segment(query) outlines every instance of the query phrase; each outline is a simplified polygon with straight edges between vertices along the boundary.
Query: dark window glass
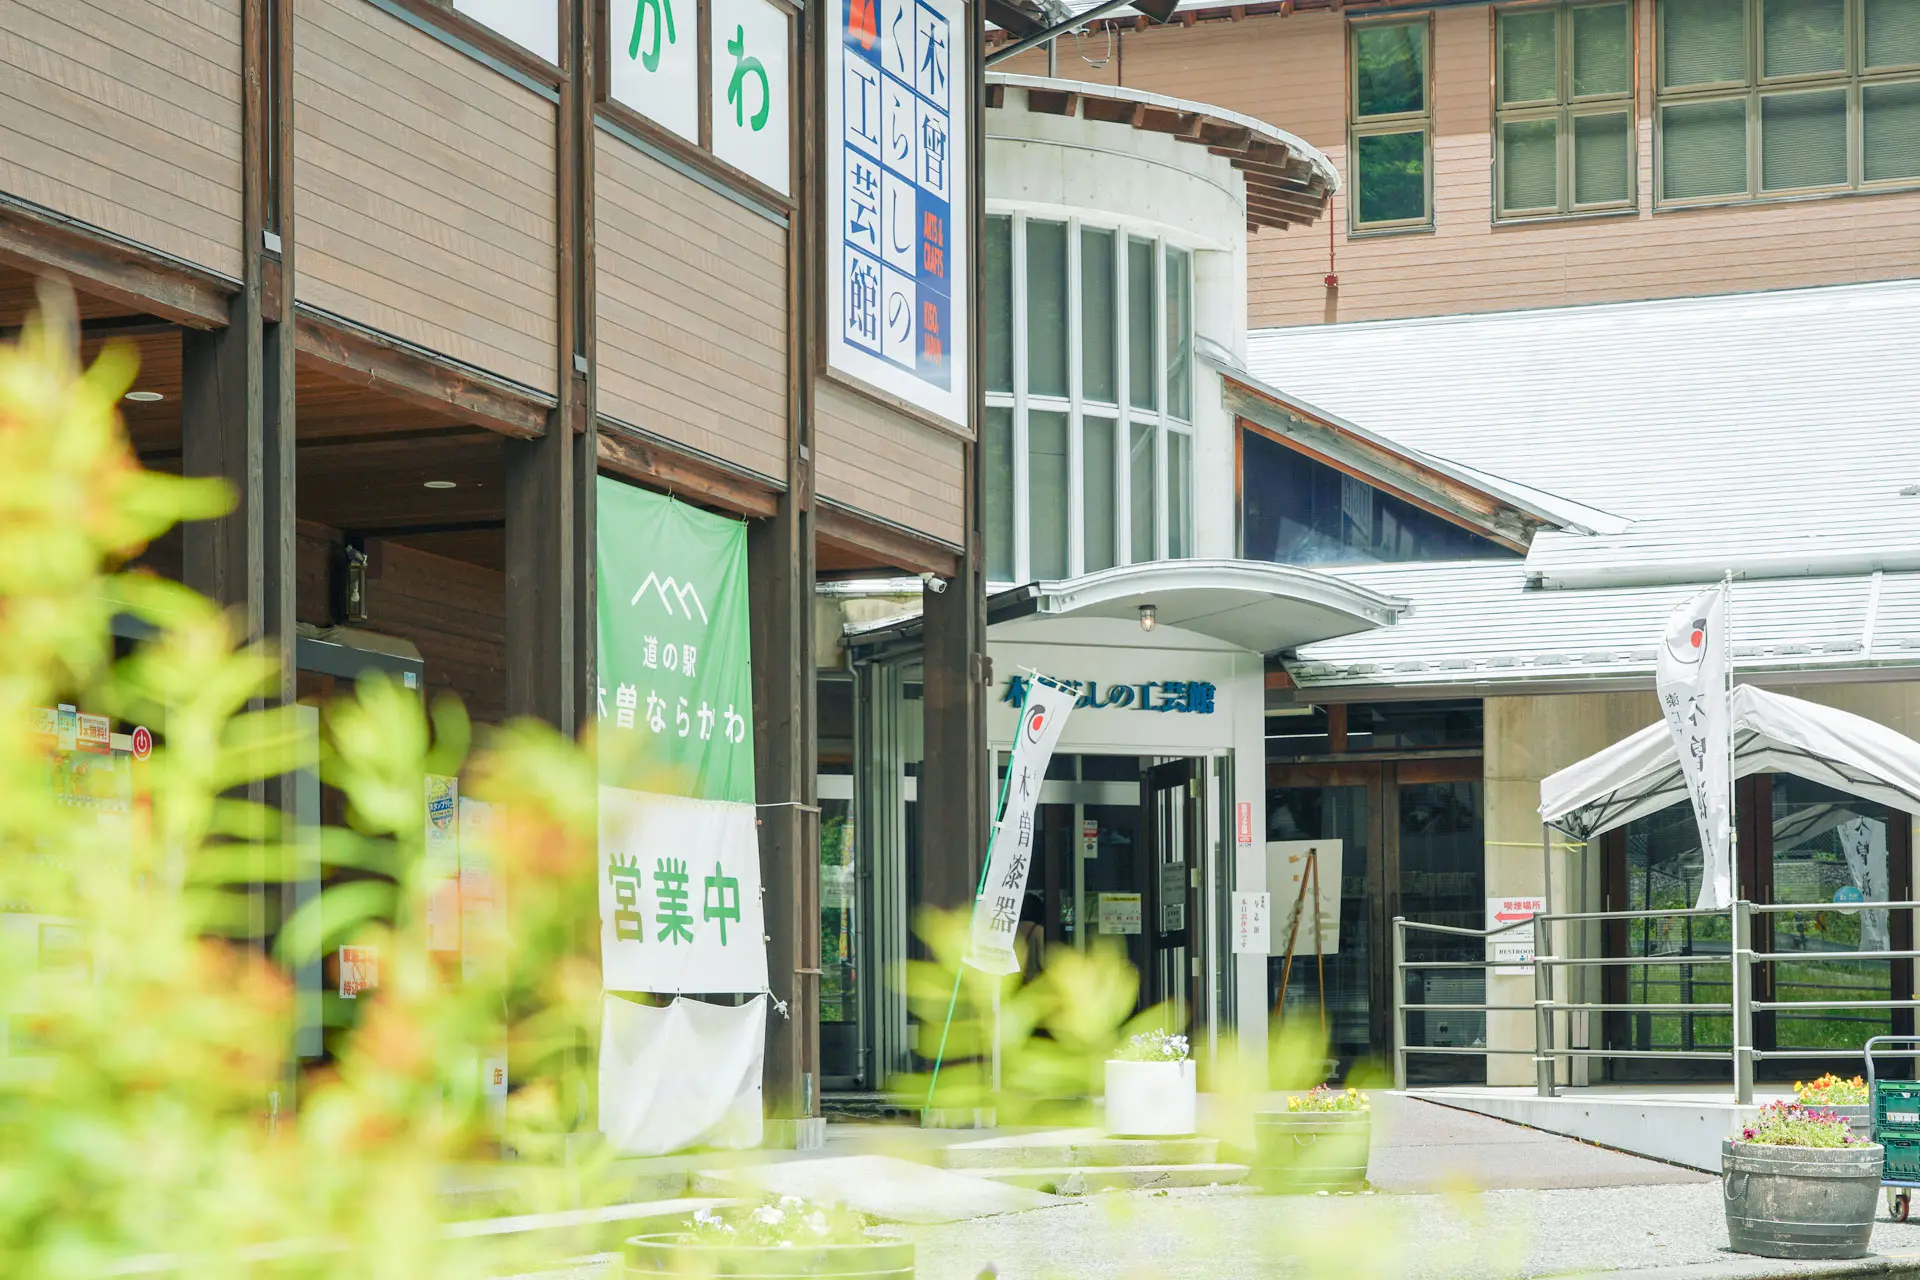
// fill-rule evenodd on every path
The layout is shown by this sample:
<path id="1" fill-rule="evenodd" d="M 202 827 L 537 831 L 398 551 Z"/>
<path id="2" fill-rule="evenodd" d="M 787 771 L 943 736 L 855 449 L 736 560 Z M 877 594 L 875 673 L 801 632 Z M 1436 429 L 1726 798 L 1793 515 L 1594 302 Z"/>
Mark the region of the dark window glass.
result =
<path id="1" fill-rule="evenodd" d="M 1358 118 L 1425 111 L 1427 21 L 1423 19 L 1408 23 L 1362 25 L 1354 29 L 1355 91 L 1355 113 Z"/>
<path id="2" fill-rule="evenodd" d="M 1361 136 L 1355 139 L 1359 221 L 1360 225 L 1416 221 L 1426 217 L 1426 132 L 1422 131 Z"/>
<path id="3" fill-rule="evenodd" d="M 1400 751 L 1443 748 L 1477 748 L 1483 744 L 1484 715 L 1482 702 L 1476 699 L 1350 705 L 1348 709 L 1348 747 L 1349 751 L 1386 750 Z"/>
<path id="4" fill-rule="evenodd" d="M 1243 554 L 1249 558 L 1297 565 L 1512 557 L 1514 552 L 1254 432 L 1244 432 Z"/>

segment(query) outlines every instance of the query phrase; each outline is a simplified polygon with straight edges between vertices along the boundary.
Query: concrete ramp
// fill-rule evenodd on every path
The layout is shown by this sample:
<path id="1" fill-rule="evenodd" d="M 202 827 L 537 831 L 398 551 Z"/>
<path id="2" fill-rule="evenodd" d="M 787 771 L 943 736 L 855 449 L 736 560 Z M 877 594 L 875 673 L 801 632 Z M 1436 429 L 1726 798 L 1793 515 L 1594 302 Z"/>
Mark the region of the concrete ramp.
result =
<path id="1" fill-rule="evenodd" d="M 1679 1093 L 1669 1096 L 1572 1090 L 1559 1097 L 1541 1098 L 1530 1090 L 1451 1088 L 1407 1091 L 1409 1097 L 1488 1116 L 1642 1156 L 1713 1173 L 1719 1173 L 1721 1140 L 1738 1132 L 1760 1109 L 1756 1105 L 1742 1106 L 1725 1097 Z"/>
<path id="2" fill-rule="evenodd" d="M 889 1156 L 857 1155 L 793 1161 L 695 1173 L 690 1191 L 696 1195 L 791 1195 L 815 1202 L 840 1204 L 883 1221 L 919 1224 L 951 1223 L 979 1217 L 1022 1212 L 1064 1203 L 1060 1197 L 1023 1187 L 1003 1184 Z"/>

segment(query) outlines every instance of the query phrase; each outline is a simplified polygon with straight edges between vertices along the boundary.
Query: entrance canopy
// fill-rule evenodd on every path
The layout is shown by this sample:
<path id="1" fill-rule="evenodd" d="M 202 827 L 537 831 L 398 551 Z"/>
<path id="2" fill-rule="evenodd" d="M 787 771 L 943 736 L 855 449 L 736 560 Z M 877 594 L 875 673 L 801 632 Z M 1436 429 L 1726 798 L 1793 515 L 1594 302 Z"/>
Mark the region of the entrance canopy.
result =
<path id="1" fill-rule="evenodd" d="M 1920 814 L 1920 743 L 1858 715 L 1742 684 L 1730 694 L 1736 777 L 1763 772 L 1788 773 L 1913 814 Z M 1672 736 L 1664 722 L 1657 722 L 1616 744 L 1546 778 L 1541 785 L 1540 811 L 1543 821 L 1577 839 L 1586 839 L 1686 800 L 1688 795 Z"/>
<path id="2" fill-rule="evenodd" d="M 1067 580 L 1037 583 L 1027 587 L 1032 612 L 1047 616 L 1138 620 L 1142 606 L 1153 606 L 1160 625 L 1205 635 L 1247 651 L 1270 654 L 1318 641 L 1392 624 L 1409 608 L 1406 601 L 1329 574 L 1282 564 L 1245 560 L 1177 559 L 1121 566 Z"/>

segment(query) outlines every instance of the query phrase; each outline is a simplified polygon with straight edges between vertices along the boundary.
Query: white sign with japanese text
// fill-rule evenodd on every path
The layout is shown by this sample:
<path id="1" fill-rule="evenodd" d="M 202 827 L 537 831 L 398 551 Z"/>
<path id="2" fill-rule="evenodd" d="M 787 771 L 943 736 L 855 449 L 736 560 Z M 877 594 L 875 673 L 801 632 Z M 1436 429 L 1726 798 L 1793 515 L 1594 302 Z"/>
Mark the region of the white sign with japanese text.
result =
<path id="1" fill-rule="evenodd" d="M 1078 693 L 1035 678 L 1030 682 L 1008 768 L 1002 813 L 990 839 L 986 874 L 974 907 L 966 964 L 987 973 L 1012 974 L 1022 970 L 1013 946 L 1035 846 L 1034 817 L 1048 763 Z"/>
<path id="2" fill-rule="evenodd" d="M 455 10 L 496 31 L 556 66 L 559 61 L 559 31 L 558 0 L 452 0 Z"/>
<path id="3" fill-rule="evenodd" d="M 927 413 L 964 427 L 968 421 L 968 246 L 969 213 L 967 115 L 969 27 L 960 0 L 833 0 L 837 24 L 826 43 L 827 150 L 824 157 L 827 230 L 827 329 L 829 365 Z"/>
<path id="4" fill-rule="evenodd" d="M 1699 909 L 1724 909 L 1732 902 L 1732 735 L 1728 685 L 1727 590 L 1723 583 L 1679 605 L 1671 615 L 1656 659 L 1656 687 L 1662 711 L 1672 736 L 1695 813 L 1703 855 L 1702 882 L 1696 905 Z"/>
<path id="5" fill-rule="evenodd" d="M 790 27 L 786 13 L 766 0 L 710 0 L 712 68 L 711 85 L 712 150 L 717 157 L 784 194 L 790 192 Z"/>
<path id="6" fill-rule="evenodd" d="M 1494 973 L 1505 975 L 1529 975 L 1533 974 L 1534 932 L 1532 926 L 1524 925 L 1487 938 L 1487 960 L 1495 964 Z M 1544 897 L 1487 898 L 1485 929 L 1490 932 L 1526 922 L 1547 910 Z"/>
<path id="7" fill-rule="evenodd" d="M 1233 916 L 1233 931 L 1232 953 L 1267 956 L 1271 950 L 1271 895 L 1267 892 L 1234 891 L 1231 896 L 1231 908 Z"/>
<path id="8" fill-rule="evenodd" d="M 1102 934 L 1115 936 L 1136 935 L 1142 933 L 1143 917 L 1143 895 L 1136 893 L 1100 893 L 1097 898 L 1097 926 Z"/>
<path id="9" fill-rule="evenodd" d="M 1266 845 L 1267 879 L 1281 920 L 1273 938 L 1274 954 L 1283 954 L 1290 943 L 1294 955 L 1315 955 L 1315 927 L 1317 918 L 1319 933 L 1317 955 L 1335 955 L 1340 949 L 1340 911 L 1343 847 L 1341 840 L 1267 841 Z"/>
<path id="10" fill-rule="evenodd" d="M 605 990 L 681 994 L 763 992 L 769 988 L 754 806 L 646 793 L 602 785 L 599 790 L 601 954 Z"/>
<path id="11" fill-rule="evenodd" d="M 611 0 L 609 11 L 610 47 L 607 54 L 610 97 L 685 139 L 699 142 L 699 50 L 698 7 L 694 0 Z M 721 65 L 716 45 L 716 67 Z"/>

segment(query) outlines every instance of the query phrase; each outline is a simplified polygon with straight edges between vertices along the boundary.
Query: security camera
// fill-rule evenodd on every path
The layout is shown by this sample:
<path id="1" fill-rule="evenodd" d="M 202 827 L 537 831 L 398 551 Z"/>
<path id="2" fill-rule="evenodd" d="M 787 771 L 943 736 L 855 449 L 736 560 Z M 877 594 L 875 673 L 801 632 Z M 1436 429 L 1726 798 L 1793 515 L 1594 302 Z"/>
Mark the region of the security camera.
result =
<path id="1" fill-rule="evenodd" d="M 947 581 L 938 575 L 930 572 L 920 574 L 924 589 L 935 594 L 943 594 L 947 588 Z"/>

